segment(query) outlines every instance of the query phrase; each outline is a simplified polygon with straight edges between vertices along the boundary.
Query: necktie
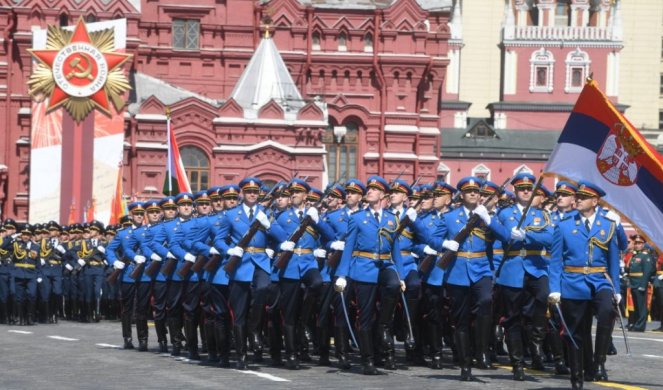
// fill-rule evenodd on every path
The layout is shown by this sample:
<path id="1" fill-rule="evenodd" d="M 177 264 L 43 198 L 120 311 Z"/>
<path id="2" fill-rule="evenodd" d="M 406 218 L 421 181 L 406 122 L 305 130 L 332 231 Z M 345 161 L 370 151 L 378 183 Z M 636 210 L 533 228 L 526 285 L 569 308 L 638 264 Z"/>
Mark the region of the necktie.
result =
<path id="1" fill-rule="evenodd" d="M 374 214 L 374 216 L 377 222 L 379 223 L 380 221 L 380 213 L 377 211 L 375 211 Z"/>
<path id="2" fill-rule="evenodd" d="M 585 227 L 588 233 L 590 230 L 590 224 L 589 219 L 585 219 Z"/>
<path id="3" fill-rule="evenodd" d="M 396 211 L 395 214 L 396 218 L 399 219 L 400 219 L 400 211 Z"/>
<path id="4" fill-rule="evenodd" d="M 252 221 L 254 216 L 254 213 L 253 208 L 250 208 L 249 215 L 249 221 Z"/>
<path id="5" fill-rule="evenodd" d="M 300 210 L 298 212 L 298 216 L 300 223 L 303 219 L 303 212 L 304 211 Z"/>

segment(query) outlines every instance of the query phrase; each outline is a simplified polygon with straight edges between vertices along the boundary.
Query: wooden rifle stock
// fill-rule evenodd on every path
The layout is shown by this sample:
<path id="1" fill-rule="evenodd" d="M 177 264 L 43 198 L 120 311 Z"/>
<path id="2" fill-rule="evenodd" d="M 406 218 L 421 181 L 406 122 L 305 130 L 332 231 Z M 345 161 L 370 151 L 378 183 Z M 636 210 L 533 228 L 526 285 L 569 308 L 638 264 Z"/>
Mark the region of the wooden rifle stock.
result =
<path id="1" fill-rule="evenodd" d="M 196 260 L 191 269 L 194 273 L 198 273 L 202 271 L 206 263 L 206 256 L 197 256 Z M 214 255 L 210 257 L 210 261 L 211 260 Z"/>
<path id="2" fill-rule="evenodd" d="M 180 277 L 185 279 L 188 277 L 189 273 L 197 263 L 199 271 L 203 266 L 205 262 L 205 256 L 197 256 L 195 262 L 193 262 L 185 261 L 183 265 L 177 272 L 177 273 Z"/>
<path id="3" fill-rule="evenodd" d="M 109 284 L 115 285 L 120 275 L 123 271 L 125 269 L 118 269 L 114 268 L 112 272 L 108 277 L 107 279 L 106 279 Z M 131 261 L 120 260 L 116 260 L 118 261 L 122 261 L 125 265 L 125 266 Z"/>
<path id="4" fill-rule="evenodd" d="M 160 271 L 162 275 L 166 277 L 170 277 L 176 267 L 178 261 L 175 257 L 171 259 L 167 258 L 164 260 L 165 264 L 161 267 Z"/>
<path id="5" fill-rule="evenodd" d="M 254 219 L 245 235 L 240 239 L 236 245 L 236 247 L 239 247 L 245 250 L 255 235 L 259 231 L 261 224 L 257 219 Z M 233 273 L 237 268 L 241 262 L 242 257 L 238 256 L 231 256 L 228 261 L 224 266 L 224 270 L 229 274 Z M 208 272 L 213 272 L 217 268 L 220 257 L 214 264 L 211 260 L 205 267 Z"/>
<path id="6" fill-rule="evenodd" d="M 328 256 L 327 263 L 328 267 L 333 270 L 337 267 L 339 263 L 343 253 L 343 251 L 339 250 L 335 250 Z"/>
<path id="7" fill-rule="evenodd" d="M 140 278 L 142 273 L 145 268 L 145 262 L 141 263 L 136 265 L 130 275 L 129 275 L 132 279 L 137 280 Z"/>
<path id="8" fill-rule="evenodd" d="M 159 270 L 161 261 L 156 261 L 152 260 L 149 266 L 145 269 L 144 274 L 151 278 L 153 278 Z"/>
<path id="9" fill-rule="evenodd" d="M 297 243 L 306 231 L 307 227 L 312 223 L 312 218 L 308 215 L 307 215 L 300 224 L 298 228 L 291 236 L 288 240 Z M 288 264 L 294 253 L 293 251 L 282 251 L 274 263 L 273 267 L 281 270 L 286 268 Z"/>

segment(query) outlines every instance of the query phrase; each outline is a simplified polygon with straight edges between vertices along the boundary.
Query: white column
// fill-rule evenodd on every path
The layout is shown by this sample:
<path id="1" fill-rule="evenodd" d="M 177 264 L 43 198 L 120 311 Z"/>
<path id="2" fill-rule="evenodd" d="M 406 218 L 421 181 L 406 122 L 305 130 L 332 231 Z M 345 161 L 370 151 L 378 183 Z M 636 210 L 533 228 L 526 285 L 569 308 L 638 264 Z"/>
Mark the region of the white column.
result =
<path id="1" fill-rule="evenodd" d="M 503 93 L 506 95 L 512 95 L 516 93 L 517 81 L 517 52 L 510 50 L 505 51 L 504 64 L 504 89 Z"/>

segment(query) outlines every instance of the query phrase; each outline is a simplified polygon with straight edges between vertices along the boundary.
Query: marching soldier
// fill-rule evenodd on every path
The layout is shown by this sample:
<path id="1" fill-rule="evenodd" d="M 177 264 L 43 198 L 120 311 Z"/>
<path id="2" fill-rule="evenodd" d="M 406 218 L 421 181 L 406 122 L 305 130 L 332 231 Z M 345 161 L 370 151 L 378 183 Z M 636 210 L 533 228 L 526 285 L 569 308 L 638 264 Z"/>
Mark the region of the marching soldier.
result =
<path id="1" fill-rule="evenodd" d="M 405 282 L 400 278 L 404 273 L 399 243 L 393 233 L 398 225 L 398 219 L 389 211 L 381 207 L 389 188 L 389 184 L 383 177 L 373 176 L 368 179 L 366 198 L 368 208 L 352 215 L 350 219 L 342 257 L 337 273 L 335 284 L 337 291 L 343 292 L 347 285 L 346 277 L 350 277 L 354 282 L 359 312 L 359 344 L 363 367 L 363 374 L 368 375 L 376 375 L 373 341 L 374 317 L 378 314 L 377 323 L 385 360 L 385 368 L 395 369 L 394 359 L 393 338 L 390 332 L 391 324 L 399 290 L 405 290 Z M 381 310 L 376 314 L 376 303 L 379 297 Z"/>
<path id="2" fill-rule="evenodd" d="M 655 273 L 656 266 L 655 262 L 650 253 L 645 247 L 645 241 L 643 235 L 637 234 L 633 237 L 634 253 L 626 269 L 628 276 L 631 295 L 633 299 L 635 320 L 629 327 L 629 331 L 644 332 L 646 328 L 648 314 L 647 301 L 647 291 L 650 280 Z"/>
<path id="3" fill-rule="evenodd" d="M 58 312 L 62 306 L 63 282 L 63 277 L 62 256 L 56 249 L 60 242 L 61 226 L 54 221 L 52 221 L 47 224 L 49 237 L 43 239 L 41 243 L 41 258 L 45 260 L 42 269 L 43 278 L 42 285 L 49 293 L 45 311 L 50 314 L 48 315 L 50 323 L 57 323 L 58 317 Z"/>
<path id="4" fill-rule="evenodd" d="M 592 312 L 596 313 L 597 321 L 594 362 L 597 380 L 608 380 L 604 366 L 615 314 L 615 306 L 621 299 L 619 292 L 619 250 L 615 234 L 616 228 L 615 223 L 597 213 L 596 208 L 599 198 L 605 195 L 604 191 L 594 184 L 586 181 L 579 181 L 576 196 L 576 209 L 578 213 L 561 221 L 554 229 L 554 235 L 550 268 L 550 287 L 549 302 L 554 305 L 561 303 L 561 310 L 568 328 L 567 334 L 573 335 L 575 343 L 579 348 L 569 345 L 569 360 L 571 371 L 571 384 L 574 389 L 582 389 L 584 380 L 583 357 L 583 338 L 588 332 L 583 328 L 591 326 Z"/>
<path id="5" fill-rule="evenodd" d="M 237 357 L 236 368 L 240 370 L 246 370 L 247 314 L 248 316 L 248 329 L 254 353 L 261 353 L 261 341 L 257 332 L 261 321 L 270 280 L 271 263 L 266 251 L 269 236 L 279 242 L 284 242 L 286 234 L 278 225 L 270 222 L 262 207 L 257 204 L 261 185 L 261 181 L 254 177 L 247 177 L 239 183 L 244 201 L 241 205 L 232 209 L 228 209 L 221 221 L 214 242 L 214 247 L 222 255 L 241 257 L 240 265 L 230 273 L 229 301 L 234 315 L 234 322 L 233 327 Z M 264 227 L 256 233 L 247 247 L 243 248 L 236 245 L 249 229 L 255 218 Z"/>
<path id="6" fill-rule="evenodd" d="M 32 227 L 26 224 L 21 227 L 20 234 L 14 242 L 12 250 L 12 255 L 14 267 L 12 276 L 14 280 L 15 292 L 14 318 L 20 318 L 20 325 L 33 325 L 34 321 L 37 286 L 41 264 L 39 258 L 39 244 L 32 241 L 33 235 Z"/>
<path id="7" fill-rule="evenodd" d="M 13 265 L 12 251 L 14 239 L 14 235 L 16 232 L 16 224 L 14 220 L 10 219 L 6 219 L 2 224 L 2 235 L 0 235 L 0 323 L 13 324 L 16 319 L 13 315 L 12 305 L 13 295 L 12 289 L 10 288 L 12 275 Z"/>

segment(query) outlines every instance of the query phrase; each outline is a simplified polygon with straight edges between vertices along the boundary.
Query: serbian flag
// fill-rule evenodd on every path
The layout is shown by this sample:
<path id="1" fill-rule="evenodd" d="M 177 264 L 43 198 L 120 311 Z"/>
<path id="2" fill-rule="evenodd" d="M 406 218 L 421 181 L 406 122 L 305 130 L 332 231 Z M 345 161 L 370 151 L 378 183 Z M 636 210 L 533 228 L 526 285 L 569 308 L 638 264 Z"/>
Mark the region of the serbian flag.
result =
<path id="1" fill-rule="evenodd" d="M 552 153 L 544 169 L 544 173 L 553 174 L 569 179 L 576 180 L 584 179 L 599 185 L 607 194 L 603 199 L 606 204 L 614 209 L 636 226 L 641 233 L 647 237 L 649 242 L 661 250 L 663 245 L 663 158 L 644 138 L 636 129 L 614 106 L 598 87 L 594 80 L 590 80 L 583 89 Z"/>
<path id="2" fill-rule="evenodd" d="M 178 148 L 175 135 L 171 128 L 171 122 L 169 113 L 167 113 L 167 123 L 166 121 L 168 143 L 167 170 L 162 192 L 167 195 L 172 195 L 177 194 L 180 192 L 191 192 L 190 186 Z"/>

